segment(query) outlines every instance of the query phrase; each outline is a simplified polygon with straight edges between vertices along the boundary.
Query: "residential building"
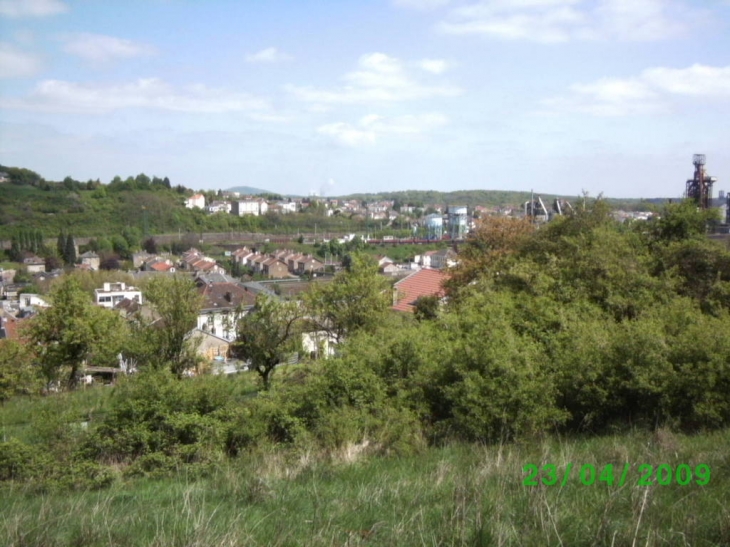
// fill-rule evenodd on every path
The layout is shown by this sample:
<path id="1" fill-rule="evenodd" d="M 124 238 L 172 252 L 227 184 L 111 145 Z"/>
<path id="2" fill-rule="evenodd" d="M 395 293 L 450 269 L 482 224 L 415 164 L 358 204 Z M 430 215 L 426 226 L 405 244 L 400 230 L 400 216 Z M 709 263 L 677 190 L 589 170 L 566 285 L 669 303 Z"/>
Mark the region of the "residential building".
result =
<path id="1" fill-rule="evenodd" d="M 430 256 L 430 267 L 434 269 L 443 269 L 455 266 L 457 262 L 457 255 L 450 247 L 436 252 Z"/>
<path id="2" fill-rule="evenodd" d="M 49 308 L 51 305 L 46 299 L 41 296 L 37 294 L 25 293 L 21 293 L 19 296 L 19 304 L 21 308 Z"/>
<path id="3" fill-rule="evenodd" d="M 196 249 L 192 248 L 183 254 L 180 264 L 181 268 L 195 272 L 210 273 L 220 273 L 225 274 L 225 269 L 218 265 L 214 259 L 209 257 L 204 256 L 201 252 Z"/>
<path id="4" fill-rule="evenodd" d="M 141 251 L 132 254 L 132 262 L 134 268 L 142 268 L 143 264 L 149 260 L 155 258 L 155 255 L 150 254 L 145 251 Z"/>
<path id="5" fill-rule="evenodd" d="M 310 255 L 306 255 L 297 260 L 297 267 L 296 271 L 299 275 L 316 273 L 324 271 L 324 264 Z"/>
<path id="6" fill-rule="evenodd" d="M 176 273 L 176 268 L 172 260 L 160 257 L 155 257 L 148 260 L 142 264 L 142 271 L 148 271 Z"/>
<path id="7" fill-rule="evenodd" d="M 266 201 L 262 199 L 250 199 L 246 200 L 236 200 L 231 203 L 231 214 L 238 216 L 252 215 L 257 216 L 264 215 L 268 210 L 268 205 Z"/>
<path id="8" fill-rule="evenodd" d="M 197 193 L 192 196 L 185 201 L 185 207 L 190 209 L 197 208 L 201 209 L 205 208 L 205 195 Z"/>
<path id="9" fill-rule="evenodd" d="M 79 258 L 82 264 L 88 265 L 91 269 L 95 270 L 99 270 L 100 264 L 100 257 L 95 252 L 91 251 L 87 251 L 86 253 L 81 254 Z"/>
<path id="10" fill-rule="evenodd" d="M 214 201 L 206 207 L 207 212 L 212 214 L 217 213 L 230 213 L 232 208 L 231 203 L 226 201 Z"/>
<path id="11" fill-rule="evenodd" d="M 197 338 L 201 341 L 197 347 L 197 354 L 210 362 L 217 359 L 225 360 L 228 358 L 230 350 L 230 341 L 205 331 L 196 328 L 192 332 L 193 337 Z"/>
<path id="12" fill-rule="evenodd" d="M 444 294 L 442 285 L 450 276 L 444 272 L 439 270 L 424 269 L 416 272 L 395 283 L 393 290 L 393 304 L 392 309 L 405 312 L 413 312 L 418 299 L 427 296 L 436 296 L 443 299 Z"/>
<path id="13" fill-rule="evenodd" d="M 33 255 L 28 257 L 24 258 L 23 263 L 25 266 L 28 273 L 39 273 L 45 271 L 45 260 L 35 255 Z"/>
<path id="14" fill-rule="evenodd" d="M 122 281 L 117 283 L 104 283 L 103 289 L 95 289 L 96 304 L 110 309 L 114 308 L 117 304 L 126 298 L 130 300 L 135 300 L 142 305 L 143 300 L 141 291 L 134 287 L 128 286 Z"/>
<path id="15" fill-rule="evenodd" d="M 198 291 L 203 298 L 203 304 L 198 317 L 197 328 L 202 331 L 210 333 L 229 341 L 233 341 L 236 336 L 236 328 L 238 320 L 250 310 L 255 305 L 255 295 L 246 288 L 237 283 L 228 281 L 222 282 L 213 282 L 206 277 L 199 277 L 196 281 Z"/>
<path id="16" fill-rule="evenodd" d="M 273 257 L 269 257 L 261 263 L 261 273 L 267 277 L 273 279 L 289 277 L 289 273 L 287 264 L 281 260 Z"/>
<path id="17" fill-rule="evenodd" d="M 277 202 L 278 208 L 279 206 L 281 214 L 295 213 L 297 210 L 297 204 L 295 201 L 283 202 Z"/>

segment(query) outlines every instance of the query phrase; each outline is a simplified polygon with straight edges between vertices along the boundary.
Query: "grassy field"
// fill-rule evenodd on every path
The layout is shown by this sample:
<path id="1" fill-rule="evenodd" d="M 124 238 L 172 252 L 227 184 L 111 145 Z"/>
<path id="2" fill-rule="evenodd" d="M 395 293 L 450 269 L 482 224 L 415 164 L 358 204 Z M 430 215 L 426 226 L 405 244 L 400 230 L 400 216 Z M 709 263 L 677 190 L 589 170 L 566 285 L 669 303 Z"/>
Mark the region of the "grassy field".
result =
<path id="1" fill-rule="evenodd" d="M 327 455 L 267 449 L 216 465 L 204 479 L 181 476 L 154 481 L 149 479 L 117 480 L 111 488 L 99 491 L 52 493 L 31 492 L 23 484 L 5 485 L 0 492 L 0 544 L 11 546 L 205 546 L 386 545 L 390 546 L 493 545 L 717 546 L 730 544 L 730 431 L 689 437 L 662 431 L 580 440 L 551 439 L 499 446 L 457 445 L 428 449 L 419 454 L 398 458 L 371 454 L 370 447 L 354 446 Z M 685 463 L 692 467 L 705 463 L 712 469 L 708 485 L 678 484 L 639 486 L 639 464 L 678 466 Z M 556 464 L 559 477 L 570 462 L 575 467 L 565 486 L 524 486 L 525 464 Z M 598 471 L 611 462 L 618 468 L 614 485 L 599 481 L 585 486 L 578 478 L 578 466 L 593 464 Z M 632 464 L 624 485 L 619 487 L 618 473 L 626 462 Z M 550 477 L 543 471 L 538 479 Z"/>

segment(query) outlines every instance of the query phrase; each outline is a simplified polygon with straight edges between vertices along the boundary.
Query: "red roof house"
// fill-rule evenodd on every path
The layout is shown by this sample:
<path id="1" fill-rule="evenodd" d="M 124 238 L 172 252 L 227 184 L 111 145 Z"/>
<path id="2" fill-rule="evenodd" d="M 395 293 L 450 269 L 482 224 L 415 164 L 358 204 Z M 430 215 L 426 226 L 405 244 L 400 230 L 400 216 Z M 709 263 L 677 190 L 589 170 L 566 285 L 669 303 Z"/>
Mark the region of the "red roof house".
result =
<path id="1" fill-rule="evenodd" d="M 418 299 L 425 296 L 433 296 L 444 297 L 444 292 L 441 284 L 450 276 L 441 270 L 423 269 L 412 274 L 399 281 L 394 284 L 394 304 L 391 309 L 406 312 L 413 312 Z"/>

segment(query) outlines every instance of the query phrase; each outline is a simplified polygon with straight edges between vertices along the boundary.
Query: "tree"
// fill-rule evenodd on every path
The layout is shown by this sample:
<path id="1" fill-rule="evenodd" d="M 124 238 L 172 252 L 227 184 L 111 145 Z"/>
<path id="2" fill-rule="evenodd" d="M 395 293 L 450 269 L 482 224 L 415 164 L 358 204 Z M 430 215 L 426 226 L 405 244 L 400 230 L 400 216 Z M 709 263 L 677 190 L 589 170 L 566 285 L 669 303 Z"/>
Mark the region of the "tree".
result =
<path id="1" fill-rule="evenodd" d="M 476 230 L 469 235 L 465 244 L 461 249 L 458 266 L 452 270 L 452 276 L 445 286 L 452 296 L 458 288 L 466 286 L 493 267 L 499 260 L 511 254 L 516 253 L 534 230 L 534 226 L 526 220 L 506 217 L 487 217 L 477 221 Z"/>
<path id="2" fill-rule="evenodd" d="M 271 376 L 276 366 L 286 360 L 289 355 L 301 349 L 301 332 L 300 328 L 303 315 L 299 303 L 278 300 L 261 293 L 257 298 L 255 308 L 239 321 L 236 341 L 233 346 L 233 352 L 236 357 L 250 362 L 250 366 L 259 374 L 266 390 L 270 388 Z"/>
<path id="3" fill-rule="evenodd" d="M 72 265 L 76 263 L 77 258 L 74 238 L 71 234 L 67 234 L 66 241 L 64 249 L 63 257 L 66 264 Z"/>
<path id="4" fill-rule="evenodd" d="M 32 356 L 24 345 L 15 340 L 0 340 L 0 405 L 15 395 L 31 394 L 40 387 L 38 377 L 32 367 Z"/>
<path id="5" fill-rule="evenodd" d="M 76 383 L 78 370 L 84 362 L 104 366 L 115 366 L 117 357 L 126 339 L 127 328 L 125 322 L 118 313 L 95 305 L 73 276 L 64 276 L 50 294 L 52 306 L 39 312 L 30 322 L 28 329 L 28 336 L 35 349 L 36 359 L 42 373 L 49 384 L 60 379 L 63 372 L 67 373 L 65 384 L 72 389 Z"/>
<path id="6" fill-rule="evenodd" d="M 325 330 L 340 343 L 346 336 L 359 330 L 371 331 L 375 329 L 388 309 L 391 301 L 388 280 L 378 275 L 377 264 L 372 258 L 361 254 L 352 255 L 349 269 L 338 273 L 332 282 L 325 284 L 316 284 L 306 296 L 306 302 L 311 316 L 310 320 L 317 330 Z"/>
<path id="7" fill-rule="evenodd" d="M 112 270 L 119 270 L 121 266 L 120 267 L 119 256 L 112 254 L 104 257 L 99 266 L 100 269 L 109 271 Z"/>
<path id="8" fill-rule="evenodd" d="M 158 246 L 156 241 L 154 237 L 149 237 L 142 242 L 142 247 L 148 254 L 158 254 Z"/>
<path id="9" fill-rule="evenodd" d="M 201 298 L 192 280 L 181 276 L 155 278 L 150 281 L 145 290 L 146 299 L 153 309 L 153 317 L 146 317 L 139 313 L 134 329 L 137 346 L 133 352 L 140 363 L 149 365 L 156 369 L 168 365 L 172 372 L 179 375 L 196 364 L 196 339 L 190 336 L 191 331 L 196 327 L 198 315 L 202 305 Z"/>
<path id="10" fill-rule="evenodd" d="M 60 232 L 58 236 L 56 247 L 57 253 L 59 257 L 63 258 L 65 257 L 66 241 L 66 237 L 64 233 Z"/>
<path id="11" fill-rule="evenodd" d="M 418 321 L 435 320 L 438 316 L 440 305 L 440 297 L 433 295 L 421 296 L 416 302 L 414 309 L 414 316 Z"/>
<path id="12" fill-rule="evenodd" d="M 45 258 L 45 270 L 48 272 L 61 268 L 64 265 L 61 259 L 54 255 L 50 255 Z"/>
<path id="13" fill-rule="evenodd" d="M 667 242 L 687 239 L 704 236 L 707 231 L 708 223 L 718 220 L 718 213 L 717 209 L 700 210 L 694 201 L 689 199 L 679 203 L 666 205 L 663 210 L 658 221 L 653 222 L 653 236 L 660 241 Z"/>

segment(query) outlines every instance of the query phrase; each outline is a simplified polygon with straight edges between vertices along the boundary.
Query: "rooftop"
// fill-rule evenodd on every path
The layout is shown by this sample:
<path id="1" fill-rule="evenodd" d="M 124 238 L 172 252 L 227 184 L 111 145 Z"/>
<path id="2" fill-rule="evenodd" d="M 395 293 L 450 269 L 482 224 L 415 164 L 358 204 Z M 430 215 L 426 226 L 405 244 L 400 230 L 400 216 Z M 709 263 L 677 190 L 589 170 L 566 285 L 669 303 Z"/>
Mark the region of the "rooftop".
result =
<path id="1" fill-rule="evenodd" d="M 413 312 L 416 303 L 419 298 L 426 296 L 443 296 L 442 283 L 450 277 L 441 270 L 429 270 L 425 269 L 416 272 L 401 280 L 395 283 L 394 288 L 397 292 L 397 299 L 392 309 L 405 312 Z"/>

